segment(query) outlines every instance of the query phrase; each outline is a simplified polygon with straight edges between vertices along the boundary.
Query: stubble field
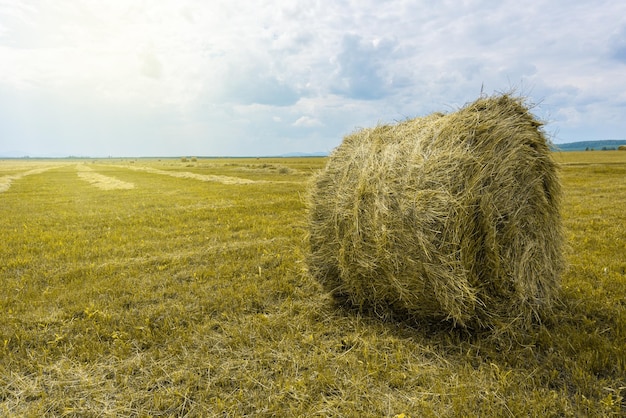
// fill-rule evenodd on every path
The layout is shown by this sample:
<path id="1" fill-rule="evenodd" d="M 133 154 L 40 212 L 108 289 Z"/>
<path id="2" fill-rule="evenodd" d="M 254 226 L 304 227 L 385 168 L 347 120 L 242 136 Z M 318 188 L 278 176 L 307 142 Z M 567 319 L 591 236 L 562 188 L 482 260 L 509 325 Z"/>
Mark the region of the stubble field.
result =
<path id="1" fill-rule="evenodd" d="M 306 221 L 305 200 L 308 178 L 326 162 L 323 158 L 158 160 L 0 160 L 0 416 L 348 416 L 432 417 L 449 416 L 624 416 L 626 410 L 626 152 L 555 153 L 562 170 L 568 267 L 555 317 L 525 334 L 513 329 L 494 332 L 467 332 L 443 323 L 407 323 L 386 321 L 338 307 L 306 273 Z"/>

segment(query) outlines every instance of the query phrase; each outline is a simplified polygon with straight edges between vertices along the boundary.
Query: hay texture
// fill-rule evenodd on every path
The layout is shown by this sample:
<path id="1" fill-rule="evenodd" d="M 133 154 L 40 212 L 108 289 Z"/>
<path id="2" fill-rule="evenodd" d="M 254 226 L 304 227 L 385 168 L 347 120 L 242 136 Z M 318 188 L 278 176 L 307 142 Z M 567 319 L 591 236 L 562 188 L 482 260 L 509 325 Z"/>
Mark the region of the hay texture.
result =
<path id="1" fill-rule="evenodd" d="M 326 167 L 315 176 L 309 195 L 310 236 L 309 271 L 337 298 L 354 306 L 384 315 L 397 313 L 419 320 L 451 320 L 458 325 L 491 328 L 518 321 L 524 327 L 549 311 L 556 297 L 563 265 L 560 208 L 561 189 L 556 166 L 540 123 L 532 115 L 522 99 L 506 94 L 481 98 L 451 114 L 436 114 L 399 123 L 361 130 L 347 136 L 329 158 Z"/>

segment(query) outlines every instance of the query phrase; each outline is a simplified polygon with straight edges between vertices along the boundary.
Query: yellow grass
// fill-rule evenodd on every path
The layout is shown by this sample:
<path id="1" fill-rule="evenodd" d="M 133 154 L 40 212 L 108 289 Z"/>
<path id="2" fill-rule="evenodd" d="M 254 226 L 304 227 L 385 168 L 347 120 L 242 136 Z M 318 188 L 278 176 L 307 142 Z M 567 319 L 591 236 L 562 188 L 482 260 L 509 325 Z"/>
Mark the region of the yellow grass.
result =
<path id="1" fill-rule="evenodd" d="M 137 163 L 156 168 L 188 171 L 206 175 L 248 176 L 266 183 L 226 184 L 191 180 L 113 166 L 104 160 L 90 165 L 98 173 L 135 185 L 135 189 L 101 190 L 77 177 L 76 161 L 56 161 L 53 169 L 17 179 L 0 199 L 0 417 L 380 417 L 617 417 L 626 415 L 626 304 L 626 267 L 625 254 L 626 160 L 617 161 L 613 153 L 555 155 L 567 164 L 560 170 L 564 193 L 563 216 L 569 249 L 560 302 L 549 320 L 522 336 L 513 331 L 472 334 L 439 326 L 418 328 L 406 322 L 386 321 L 337 307 L 304 268 L 305 209 L 302 197 L 311 173 L 325 165 L 325 159 L 199 160 L 194 168 L 170 161 L 143 160 Z M 0 176 L 42 168 L 42 162 L 32 161 L 17 170 L 1 162 Z M 291 173 L 279 174 L 278 165 L 289 168 Z"/>
<path id="2" fill-rule="evenodd" d="M 40 174 L 55 167 L 54 165 L 46 164 L 43 167 L 33 168 L 33 164 L 26 163 L 19 161 L 21 162 L 10 162 L 8 163 L 4 162 L 1 166 L 3 171 L 15 171 L 11 174 L 6 174 L 0 177 L 0 193 L 7 191 L 10 187 L 12 182 L 20 179 L 26 176 L 37 174 Z"/>
<path id="3" fill-rule="evenodd" d="M 79 177 L 89 183 L 93 186 L 103 190 L 131 189 L 135 187 L 133 183 L 125 182 L 112 177 L 100 174 L 96 172 L 90 167 L 84 164 L 77 164 L 76 168 L 78 176 Z"/>

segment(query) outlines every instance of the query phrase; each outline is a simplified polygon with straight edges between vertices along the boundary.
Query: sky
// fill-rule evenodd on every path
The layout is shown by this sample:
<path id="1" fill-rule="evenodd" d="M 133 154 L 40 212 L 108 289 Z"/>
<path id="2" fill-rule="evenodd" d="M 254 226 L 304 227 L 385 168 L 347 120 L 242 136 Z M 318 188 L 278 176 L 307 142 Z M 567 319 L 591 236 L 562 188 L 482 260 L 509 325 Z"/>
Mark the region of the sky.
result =
<path id="1" fill-rule="evenodd" d="M 544 129 L 554 143 L 626 138 L 626 1 L 520 0 L 306 0 L 290 1 L 268 0 L 0 0 L 0 156 L 257 156 L 330 151 L 341 143 L 343 136 L 359 128 L 400 121 L 438 111 L 451 112 L 485 94 L 513 91 L 526 97 L 536 116 L 547 123 Z"/>

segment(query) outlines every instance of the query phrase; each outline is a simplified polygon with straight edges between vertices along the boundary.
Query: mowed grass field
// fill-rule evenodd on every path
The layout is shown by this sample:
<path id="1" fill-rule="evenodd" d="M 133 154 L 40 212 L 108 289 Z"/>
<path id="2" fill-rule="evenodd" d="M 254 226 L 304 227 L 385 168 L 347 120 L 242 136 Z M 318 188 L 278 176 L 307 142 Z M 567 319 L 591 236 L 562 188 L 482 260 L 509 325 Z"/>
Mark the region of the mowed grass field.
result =
<path id="1" fill-rule="evenodd" d="M 561 301 L 552 319 L 524 335 L 513 328 L 489 332 L 467 332 L 443 323 L 427 324 L 390 322 L 337 307 L 306 271 L 306 193 L 309 176 L 326 162 L 323 158 L 162 160 L 0 161 L 0 416 L 152 417 L 165 416 L 346 416 L 450 417 L 463 416 L 625 416 L 626 407 L 626 152 L 557 153 L 564 187 L 563 215 L 568 243 L 568 269 L 563 278 Z"/>

